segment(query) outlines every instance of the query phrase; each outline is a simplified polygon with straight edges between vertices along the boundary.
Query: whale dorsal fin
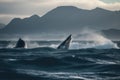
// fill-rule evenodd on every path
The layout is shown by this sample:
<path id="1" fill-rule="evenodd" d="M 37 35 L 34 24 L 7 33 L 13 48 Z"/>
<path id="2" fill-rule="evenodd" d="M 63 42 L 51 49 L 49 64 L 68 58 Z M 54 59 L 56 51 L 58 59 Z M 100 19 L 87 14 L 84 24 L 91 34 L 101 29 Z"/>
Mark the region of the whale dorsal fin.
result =
<path id="1" fill-rule="evenodd" d="M 57 48 L 58 49 L 69 49 L 70 44 L 72 37 L 72 35 L 69 35 Z"/>

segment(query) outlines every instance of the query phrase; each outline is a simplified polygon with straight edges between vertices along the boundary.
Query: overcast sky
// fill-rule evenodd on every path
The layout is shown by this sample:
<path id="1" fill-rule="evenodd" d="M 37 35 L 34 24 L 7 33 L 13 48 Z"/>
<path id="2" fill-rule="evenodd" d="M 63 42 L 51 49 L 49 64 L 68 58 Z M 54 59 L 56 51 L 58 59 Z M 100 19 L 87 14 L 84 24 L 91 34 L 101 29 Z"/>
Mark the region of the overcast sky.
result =
<path id="1" fill-rule="evenodd" d="M 120 0 L 0 0 L 0 23 L 5 23 L 5 24 L 9 23 L 9 21 L 15 17 L 19 17 L 21 18 L 28 17 L 34 14 L 36 14 L 40 16 L 44 15 L 46 13 L 52 9 L 57 7 L 58 6 L 75 6 L 79 8 L 86 9 L 93 9 L 97 7 L 99 7 L 110 10 L 114 11 L 116 10 L 120 10 Z"/>

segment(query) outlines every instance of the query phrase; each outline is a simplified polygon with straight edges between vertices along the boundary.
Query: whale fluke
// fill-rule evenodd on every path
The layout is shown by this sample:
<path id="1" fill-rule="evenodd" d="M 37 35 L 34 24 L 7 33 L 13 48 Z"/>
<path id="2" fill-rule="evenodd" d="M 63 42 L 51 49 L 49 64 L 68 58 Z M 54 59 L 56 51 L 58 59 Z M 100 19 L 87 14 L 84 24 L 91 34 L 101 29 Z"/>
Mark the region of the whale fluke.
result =
<path id="1" fill-rule="evenodd" d="M 70 44 L 72 37 L 72 35 L 69 35 L 66 40 L 61 43 L 57 48 L 58 49 L 69 49 Z"/>
<path id="2" fill-rule="evenodd" d="M 25 48 L 25 41 L 20 38 L 19 39 L 16 44 L 15 48 Z"/>

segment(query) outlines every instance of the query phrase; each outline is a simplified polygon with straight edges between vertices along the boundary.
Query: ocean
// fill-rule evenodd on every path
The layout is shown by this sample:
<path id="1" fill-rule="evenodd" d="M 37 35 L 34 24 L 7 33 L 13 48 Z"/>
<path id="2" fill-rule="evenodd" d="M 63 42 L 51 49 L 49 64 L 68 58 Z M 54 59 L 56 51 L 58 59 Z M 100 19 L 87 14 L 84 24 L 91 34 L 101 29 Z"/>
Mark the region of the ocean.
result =
<path id="1" fill-rule="evenodd" d="M 27 45 L 25 49 L 21 48 L 21 49 L 12 48 L 15 46 L 16 42 L 17 41 L 0 41 L 0 80 L 120 80 L 120 48 L 119 50 L 120 43 L 119 41 L 115 42 L 109 41 L 102 42 L 86 41 L 73 41 L 70 46 L 70 49 L 68 50 L 57 50 L 56 47 L 62 42 L 60 41 L 54 40 L 52 41 L 26 41 Z"/>

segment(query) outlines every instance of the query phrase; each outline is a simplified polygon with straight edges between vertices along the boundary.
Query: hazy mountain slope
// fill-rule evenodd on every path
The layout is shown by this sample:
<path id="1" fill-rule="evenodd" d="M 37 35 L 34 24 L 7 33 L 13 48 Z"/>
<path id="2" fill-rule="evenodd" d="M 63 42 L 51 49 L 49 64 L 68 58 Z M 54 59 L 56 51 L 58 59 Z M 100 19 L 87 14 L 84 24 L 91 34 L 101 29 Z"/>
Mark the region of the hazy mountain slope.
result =
<path id="1" fill-rule="evenodd" d="M 45 32 L 52 33 L 60 32 L 61 33 L 80 33 L 80 32 L 82 29 L 87 27 L 91 29 L 102 29 L 119 28 L 120 30 L 120 11 L 110 11 L 99 8 L 98 8 L 91 10 L 85 10 L 81 9 L 71 6 L 60 6 L 62 7 L 58 7 L 52 10 L 46 14 L 44 16 L 40 17 L 36 15 L 34 15 L 30 17 L 23 19 L 18 18 L 14 18 L 6 27 L 0 30 L 0 34 L 36 34 Z"/>

